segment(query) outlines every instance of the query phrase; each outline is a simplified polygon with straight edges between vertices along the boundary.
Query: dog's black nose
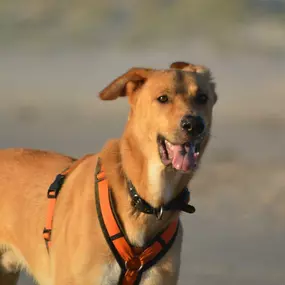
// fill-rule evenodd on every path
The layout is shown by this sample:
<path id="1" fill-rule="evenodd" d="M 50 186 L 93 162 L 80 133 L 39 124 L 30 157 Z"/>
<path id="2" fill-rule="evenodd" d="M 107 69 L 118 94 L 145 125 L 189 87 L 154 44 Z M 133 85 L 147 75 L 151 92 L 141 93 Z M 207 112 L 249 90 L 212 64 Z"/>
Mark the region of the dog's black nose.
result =
<path id="1" fill-rule="evenodd" d="M 205 126 L 203 119 L 199 116 L 198 116 L 187 115 L 183 117 L 180 124 L 182 129 L 187 132 L 187 134 L 192 136 L 194 137 L 199 135 L 204 132 Z"/>

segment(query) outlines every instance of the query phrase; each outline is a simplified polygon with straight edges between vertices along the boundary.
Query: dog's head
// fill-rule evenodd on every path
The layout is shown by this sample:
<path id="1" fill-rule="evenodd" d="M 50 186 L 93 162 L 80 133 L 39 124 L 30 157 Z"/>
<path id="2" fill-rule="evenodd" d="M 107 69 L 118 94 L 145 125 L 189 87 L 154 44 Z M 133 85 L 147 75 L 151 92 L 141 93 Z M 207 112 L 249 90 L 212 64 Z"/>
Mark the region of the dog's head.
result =
<path id="1" fill-rule="evenodd" d="M 100 98 L 104 100 L 114 100 L 121 96 L 128 96 L 131 107 L 127 129 L 128 133 L 130 133 L 146 159 L 157 159 L 163 167 L 171 168 L 184 173 L 189 173 L 195 168 L 199 155 L 203 153 L 209 138 L 212 118 L 212 110 L 217 98 L 215 91 L 215 86 L 208 68 L 183 62 L 176 62 L 171 64 L 170 69 L 162 70 L 158 70 L 142 68 L 133 68 L 115 80 L 103 90 L 100 93 Z"/>

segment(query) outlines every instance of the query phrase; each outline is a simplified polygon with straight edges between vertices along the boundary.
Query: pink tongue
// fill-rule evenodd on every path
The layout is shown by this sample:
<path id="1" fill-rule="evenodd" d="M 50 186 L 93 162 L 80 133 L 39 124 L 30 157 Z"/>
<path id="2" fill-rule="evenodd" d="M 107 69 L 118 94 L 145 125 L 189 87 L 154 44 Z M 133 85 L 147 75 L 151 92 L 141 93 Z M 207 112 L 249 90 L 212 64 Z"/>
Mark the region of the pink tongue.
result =
<path id="1" fill-rule="evenodd" d="M 173 155 L 172 162 L 173 167 L 178 170 L 188 171 L 191 167 L 195 167 L 195 161 L 194 152 L 192 148 L 193 147 L 185 147 L 181 145 L 173 145 L 172 148 Z"/>

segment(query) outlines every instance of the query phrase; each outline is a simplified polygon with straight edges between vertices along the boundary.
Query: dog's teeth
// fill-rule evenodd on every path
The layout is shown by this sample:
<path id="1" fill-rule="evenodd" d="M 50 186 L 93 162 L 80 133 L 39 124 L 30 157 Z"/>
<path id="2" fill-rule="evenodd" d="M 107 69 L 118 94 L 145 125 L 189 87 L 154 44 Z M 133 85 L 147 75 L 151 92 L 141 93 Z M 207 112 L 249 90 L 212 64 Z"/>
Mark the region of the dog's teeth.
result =
<path id="1" fill-rule="evenodd" d="M 168 144 L 166 145 L 171 146 L 171 143 L 166 140 L 165 139 L 165 144 Z"/>

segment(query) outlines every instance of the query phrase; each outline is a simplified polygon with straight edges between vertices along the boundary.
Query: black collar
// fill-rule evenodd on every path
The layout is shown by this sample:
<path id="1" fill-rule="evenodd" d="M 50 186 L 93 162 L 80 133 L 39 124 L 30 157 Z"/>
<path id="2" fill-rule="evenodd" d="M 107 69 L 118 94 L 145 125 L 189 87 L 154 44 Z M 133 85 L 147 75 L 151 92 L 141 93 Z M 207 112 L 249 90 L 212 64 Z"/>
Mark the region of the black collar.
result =
<path id="1" fill-rule="evenodd" d="M 139 211 L 147 214 L 151 214 L 155 215 L 158 219 L 161 219 L 164 211 L 171 211 L 169 210 L 178 211 L 183 211 L 191 214 L 195 212 L 195 207 L 191 205 L 188 204 L 188 203 L 190 199 L 190 194 L 189 189 L 185 187 L 175 198 L 166 204 L 156 208 L 152 207 L 150 204 L 140 197 L 131 181 L 127 180 L 128 189 L 132 200 L 131 202 L 133 207 L 134 207 Z"/>

